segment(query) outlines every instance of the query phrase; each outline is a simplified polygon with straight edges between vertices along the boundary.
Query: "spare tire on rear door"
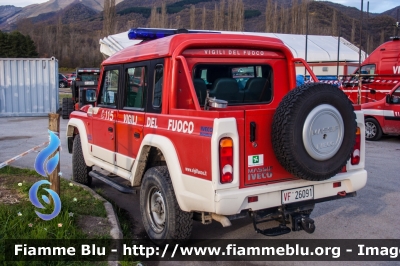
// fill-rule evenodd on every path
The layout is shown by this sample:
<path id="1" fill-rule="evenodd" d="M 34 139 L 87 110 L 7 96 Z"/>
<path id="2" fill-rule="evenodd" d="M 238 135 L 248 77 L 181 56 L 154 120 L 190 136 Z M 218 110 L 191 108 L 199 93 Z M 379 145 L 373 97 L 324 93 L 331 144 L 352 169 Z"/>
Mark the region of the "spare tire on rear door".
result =
<path id="1" fill-rule="evenodd" d="M 355 138 L 357 126 L 353 105 L 344 93 L 339 89 L 331 85 L 320 83 L 312 83 L 302 85 L 289 92 L 282 100 L 274 115 L 272 126 L 272 142 L 275 155 L 282 166 L 293 175 L 302 179 L 316 181 L 326 180 L 340 172 L 349 159 L 355 143 Z"/>

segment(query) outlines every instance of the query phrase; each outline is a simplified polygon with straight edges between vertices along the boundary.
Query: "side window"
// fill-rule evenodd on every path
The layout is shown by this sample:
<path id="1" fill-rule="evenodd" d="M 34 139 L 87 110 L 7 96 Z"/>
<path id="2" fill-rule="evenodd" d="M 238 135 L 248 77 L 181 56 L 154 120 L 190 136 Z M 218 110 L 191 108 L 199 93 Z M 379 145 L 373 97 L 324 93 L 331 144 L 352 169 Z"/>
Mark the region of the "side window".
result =
<path id="1" fill-rule="evenodd" d="M 154 81 L 153 100 L 153 107 L 159 108 L 160 107 L 161 107 L 162 94 L 163 80 L 163 65 L 159 64 L 155 66 L 154 73 Z"/>
<path id="2" fill-rule="evenodd" d="M 361 67 L 361 74 L 374 74 L 375 72 L 375 65 L 373 64 L 369 64 L 371 65 L 365 65 Z"/>
<path id="3" fill-rule="evenodd" d="M 399 88 L 395 90 L 392 95 L 392 103 L 396 104 L 400 104 L 400 88 Z"/>
<path id="4" fill-rule="evenodd" d="M 143 108 L 146 101 L 147 84 L 146 80 L 147 74 L 146 67 L 140 67 L 126 68 L 126 83 L 125 88 L 127 97 L 124 103 L 124 107 L 137 108 Z"/>
<path id="5" fill-rule="evenodd" d="M 99 102 L 100 105 L 105 105 L 115 107 L 116 105 L 117 100 L 117 96 L 119 77 L 119 71 L 117 70 L 107 70 L 104 77 L 104 81 L 102 85 Z"/>

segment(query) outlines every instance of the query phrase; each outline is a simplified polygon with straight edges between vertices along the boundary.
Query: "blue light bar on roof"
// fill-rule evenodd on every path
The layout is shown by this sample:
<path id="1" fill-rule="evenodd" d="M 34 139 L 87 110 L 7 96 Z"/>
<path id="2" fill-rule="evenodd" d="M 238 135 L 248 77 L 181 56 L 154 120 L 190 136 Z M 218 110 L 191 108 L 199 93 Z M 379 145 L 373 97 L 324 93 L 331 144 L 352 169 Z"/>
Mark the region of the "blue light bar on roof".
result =
<path id="1" fill-rule="evenodd" d="M 151 40 L 165 37 L 181 33 L 219 33 L 221 32 L 207 31 L 188 30 L 184 29 L 172 29 L 152 28 L 134 28 L 129 30 L 128 34 L 128 38 L 131 40 L 136 39 L 147 40 Z"/>

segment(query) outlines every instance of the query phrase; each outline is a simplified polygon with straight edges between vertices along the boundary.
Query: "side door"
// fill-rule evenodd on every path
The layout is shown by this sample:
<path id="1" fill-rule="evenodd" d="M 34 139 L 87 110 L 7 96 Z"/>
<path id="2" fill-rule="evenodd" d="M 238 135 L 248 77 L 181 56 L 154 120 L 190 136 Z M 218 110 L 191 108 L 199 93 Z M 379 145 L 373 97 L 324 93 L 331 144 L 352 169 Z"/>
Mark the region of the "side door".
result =
<path id="1" fill-rule="evenodd" d="M 121 107 L 118 111 L 118 117 L 116 123 L 116 138 L 117 142 L 116 147 L 116 165 L 129 171 L 138 155 L 138 152 L 144 136 L 143 129 L 145 121 L 145 116 L 148 85 L 148 77 L 149 61 L 137 63 L 124 65 L 123 71 L 124 81 L 121 92 L 122 94 L 120 104 Z"/>
<path id="2" fill-rule="evenodd" d="M 385 103 L 384 118 L 384 127 L 383 129 L 384 133 L 393 134 L 400 134 L 400 85 L 398 85 L 396 91 L 395 89 L 391 95 L 389 103 Z"/>
<path id="3" fill-rule="evenodd" d="M 121 85 L 121 80 L 122 66 L 109 66 L 105 67 L 98 97 L 97 106 L 98 107 L 96 112 L 92 114 L 92 126 L 93 132 L 92 137 L 93 145 L 91 151 L 94 156 L 111 164 L 115 164 L 116 140 L 115 132 L 116 128 L 116 123 L 118 112 L 117 106 L 118 100 L 118 90 Z"/>
<path id="4" fill-rule="evenodd" d="M 148 96 L 146 102 L 146 111 L 144 132 L 145 134 L 152 133 L 156 133 L 159 129 L 158 130 L 159 119 L 164 119 L 164 125 L 168 119 L 160 115 L 162 111 L 163 99 L 162 101 L 163 95 L 164 71 L 164 59 L 159 59 L 150 61 L 149 81 L 148 92 Z"/>

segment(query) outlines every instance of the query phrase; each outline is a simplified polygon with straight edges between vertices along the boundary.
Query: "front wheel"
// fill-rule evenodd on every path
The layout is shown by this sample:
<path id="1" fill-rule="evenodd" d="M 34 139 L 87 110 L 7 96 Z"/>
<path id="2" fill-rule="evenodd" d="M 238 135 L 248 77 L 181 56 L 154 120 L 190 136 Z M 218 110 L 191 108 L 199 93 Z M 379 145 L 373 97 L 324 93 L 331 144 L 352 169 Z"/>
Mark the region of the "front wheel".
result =
<path id="1" fill-rule="evenodd" d="M 382 134 L 382 130 L 377 120 L 373 118 L 366 118 L 365 121 L 365 128 L 366 140 L 373 141 L 379 140 L 381 138 Z"/>
<path id="2" fill-rule="evenodd" d="M 143 178 L 140 193 L 140 206 L 142 219 L 144 227 L 149 237 L 158 244 L 162 244 L 169 240 L 181 241 L 190 238 L 192 230 L 192 213 L 182 211 L 180 208 L 176 199 L 170 176 L 166 166 L 158 166 L 148 169 Z"/>
<path id="3" fill-rule="evenodd" d="M 90 186 L 92 182 L 92 177 L 88 175 L 92 169 L 92 167 L 87 166 L 84 159 L 81 143 L 80 137 L 80 133 L 76 135 L 73 142 L 72 159 L 72 169 L 73 173 L 72 180 L 81 184 L 85 185 Z"/>

